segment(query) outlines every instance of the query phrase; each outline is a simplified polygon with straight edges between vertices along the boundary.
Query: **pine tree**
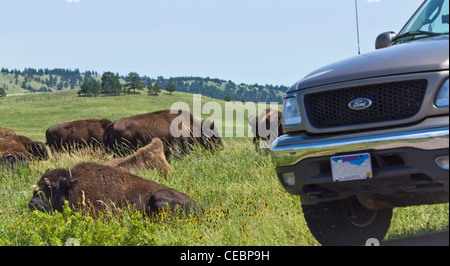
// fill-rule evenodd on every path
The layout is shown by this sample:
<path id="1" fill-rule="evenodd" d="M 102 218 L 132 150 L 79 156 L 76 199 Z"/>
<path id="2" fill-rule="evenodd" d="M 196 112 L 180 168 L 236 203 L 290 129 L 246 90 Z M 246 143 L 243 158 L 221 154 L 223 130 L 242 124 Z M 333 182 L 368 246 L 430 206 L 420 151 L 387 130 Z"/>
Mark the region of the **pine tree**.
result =
<path id="1" fill-rule="evenodd" d="M 5 88 L 0 88 L 0 99 L 2 99 L 6 97 L 6 95 L 7 95 L 5 90 L 3 89 Z"/>
<path id="2" fill-rule="evenodd" d="M 153 86 L 151 82 L 149 82 L 147 86 L 148 95 L 151 95 L 154 91 L 153 90 Z"/>
<path id="3" fill-rule="evenodd" d="M 157 82 L 153 87 L 153 91 L 154 91 L 156 95 L 161 92 L 161 89 L 159 84 Z"/>
<path id="4" fill-rule="evenodd" d="M 151 85 L 153 84 L 150 82 L 149 83 L 147 86 L 148 94 L 150 95 L 155 94 L 153 95 L 158 96 L 158 93 L 162 92 L 161 91 L 159 84 L 155 83 L 155 85 Z"/>
<path id="5" fill-rule="evenodd" d="M 92 86 L 90 80 L 87 78 L 85 78 L 82 83 L 80 91 L 78 93 L 79 95 L 84 94 L 86 97 L 89 93 L 89 96 L 92 92 Z"/>
<path id="6" fill-rule="evenodd" d="M 100 93 L 101 88 L 99 82 L 98 82 L 94 79 L 92 79 L 91 82 L 91 87 L 92 93 L 95 97 L 96 96 Z"/>
<path id="7" fill-rule="evenodd" d="M 172 91 L 173 93 L 176 89 L 175 85 L 171 80 L 166 87 L 166 90 L 169 91 L 170 95 L 172 95 Z"/>
<path id="8" fill-rule="evenodd" d="M 136 89 L 140 90 L 142 89 L 144 85 L 143 82 L 138 73 L 134 72 L 130 72 L 126 78 L 126 85 L 128 88 L 128 90 L 133 90 L 134 93 L 136 93 Z"/>
<path id="9" fill-rule="evenodd" d="M 101 82 L 102 93 L 110 95 L 119 95 L 122 90 L 122 85 L 121 85 L 119 80 L 119 76 L 118 76 L 111 72 L 106 72 L 102 75 Z"/>

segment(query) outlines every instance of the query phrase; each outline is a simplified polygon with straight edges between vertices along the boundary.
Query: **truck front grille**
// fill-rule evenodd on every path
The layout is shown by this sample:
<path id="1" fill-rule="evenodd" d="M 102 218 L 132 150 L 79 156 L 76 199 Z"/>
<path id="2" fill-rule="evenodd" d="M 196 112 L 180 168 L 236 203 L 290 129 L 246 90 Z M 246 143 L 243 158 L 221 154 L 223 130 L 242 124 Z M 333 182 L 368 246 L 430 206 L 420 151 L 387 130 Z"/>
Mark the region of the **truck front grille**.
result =
<path id="1" fill-rule="evenodd" d="M 368 123 L 373 123 L 404 119 L 411 117 L 418 113 L 421 107 L 428 84 L 427 80 L 413 80 L 407 81 L 397 82 L 369 85 L 357 87 L 345 88 L 335 90 L 306 94 L 304 97 L 304 104 L 307 111 L 307 115 L 311 125 L 317 128 L 322 128 L 335 127 Z M 369 108 L 361 110 L 354 110 L 348 107 L 350 101 L 359 98 L 366 98 L 371 100 L 372 104 Z"/>

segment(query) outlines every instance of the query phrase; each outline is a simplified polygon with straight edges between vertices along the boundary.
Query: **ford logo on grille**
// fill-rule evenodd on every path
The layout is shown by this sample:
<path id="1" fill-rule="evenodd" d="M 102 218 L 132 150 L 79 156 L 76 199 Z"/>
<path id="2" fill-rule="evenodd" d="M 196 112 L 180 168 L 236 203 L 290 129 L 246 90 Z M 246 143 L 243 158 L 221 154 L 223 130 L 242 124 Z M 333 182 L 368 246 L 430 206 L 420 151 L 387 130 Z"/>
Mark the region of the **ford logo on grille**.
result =
<path id="1" fill-rule="evenodd" d="M 360 98 L 350 101 L 350 103 L 348 105 L 351 109 L 356 110 L 362 110 L 367 108 L 371 106 L 372 105 L 372 101 L 370 99 L 364 98 Z"/>

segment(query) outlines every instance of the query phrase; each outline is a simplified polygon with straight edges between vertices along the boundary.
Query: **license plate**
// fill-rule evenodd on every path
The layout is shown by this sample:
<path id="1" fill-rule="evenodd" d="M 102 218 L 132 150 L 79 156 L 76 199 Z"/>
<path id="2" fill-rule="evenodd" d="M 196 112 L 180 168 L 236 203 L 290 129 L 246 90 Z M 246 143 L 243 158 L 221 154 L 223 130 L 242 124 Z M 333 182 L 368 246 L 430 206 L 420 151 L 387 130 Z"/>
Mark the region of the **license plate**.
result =
<path id="1" fill-rule="evenodd" d="M 331 165 L 333 181 L 348 181 L 366 179 L 372 177 L 372 168 L 371 161 L 369 152 L 364 154 L 360 154 L 339 156 L 331 157 L 330 161 Z"/>

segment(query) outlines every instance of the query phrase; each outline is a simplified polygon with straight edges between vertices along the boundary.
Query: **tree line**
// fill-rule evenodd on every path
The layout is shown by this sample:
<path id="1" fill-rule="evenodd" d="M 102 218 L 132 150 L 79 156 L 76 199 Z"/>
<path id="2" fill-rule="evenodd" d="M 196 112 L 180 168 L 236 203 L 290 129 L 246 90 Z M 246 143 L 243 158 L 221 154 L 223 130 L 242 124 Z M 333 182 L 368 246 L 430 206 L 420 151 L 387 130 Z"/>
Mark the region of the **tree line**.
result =
<path id="1" fill-rule="evenodd" d="M 262 102 L 268 103 L 275 102 L 282 104 L 284 95 L 288 88 L 287 86 L 269 85 L 270 84 L 262 85 L 256 84 L 250 85 L 242 83 L 237 84 L 230 80 L 227 81 L 215 78 L 187 77 L 173 77 L 166 79 L 164 77 L 160 76 L 154 79 L 144 76 L 143 79 L 147 82 L 152 82 L 157 84 L 164 89 L 169 83 L 173 83 L 177 91 L 195 94 L 201 94 L 208 97 L 230 101 L 230 100 L 237 101 Z"/>
<path id="2" fill-rule="evenodd" d="M 160 76 L 155 79 L 150 78 L 146 76 L 140 77 L 138 73 L 134 72 L 130 72 L 127 76 L 120 76 L 111 72 L 104 72 L 100 80 L 90 77 L 85 77 L 84 81 L 78 94 L 81 96 L 96 96 L 100 94 L 114 96 L 126 95 L 140 93 L 139 91 L 146 90 L 147 94 L 157 96 L 163 88 L 171 94 L 175 91 L 185 92 L 195 94 L 201 94 L 212 98 L 221 99 L 228 101 L 240 101 L 263 102 L 267 103 L 274 102 L 282 103 L 284 94 L 288 88 L 284 86 L 279 86 L 267 85 L 263 86 L 258 84 L 248 85 L 242 83 L 238 85 L 231 81 L 216 79 L 193 77 L 179 77 L 166 79 Z"/>
<path id="3" fill-rule="evenodd" d="M 230 80 L 228 81 L 216 78 L 186 77 L 174 77 L 166 78 L 159 76 L 156 78 L 151 78 L 147 76 L 141 76 L 135 72 L 130 72 L 126 77 L 110 71 L 105 72 L 101 75 L 95 71 L 88 71 L 82 72 L 78 69 L 73 70 L 60 68 L 50 69 L 47 68 L 43 69 L 25 68 L 24 70 L 1 68 L 0 72 L 14 75 L 16 85 L 18 85 L 20 74 L 24 77 L 19 86 L 30 92 L 48 92 L 66 89 L 71 89 L 80 88 L 79 95 L 85 97 L 102 95 L 117 96 L 144 92 L 145 94 L 157 96 L 163 88 L 172 94 L 173 90 L 195 94 L 201 94 L 208 97 L 230 101 L 272 102 L 282 103 L 284 94 L 289 87 L 284 86 L 280 86 L 252 84 L 237 84 Z M 42 84 L 37 87 L 31 84 L 32 81 Z"/>
<path id="4" fill-rule="evenodd" d="M 73 70 L 69 69 L 58 68 L 52 69 L 45 68 L 45 69 L 26 68 L 22 70 L 16 69 L 1 68 L 0 73 L 7 74 L 12 74 L 14 78 L 14 84 L 31 93 L 38 92 L 51 92 L 55 90 L 74 89 L 79 86 L 83 80 L 82 73 L 77 69 Z M 40 87 L 32 86 L 33 81 L 40 84 Z M 19 76 L 23 76 L 23 81 L 19 84 Z M 90 71 L 86 71 L 84 74 L 89 73 L 93 73 Z"/>

